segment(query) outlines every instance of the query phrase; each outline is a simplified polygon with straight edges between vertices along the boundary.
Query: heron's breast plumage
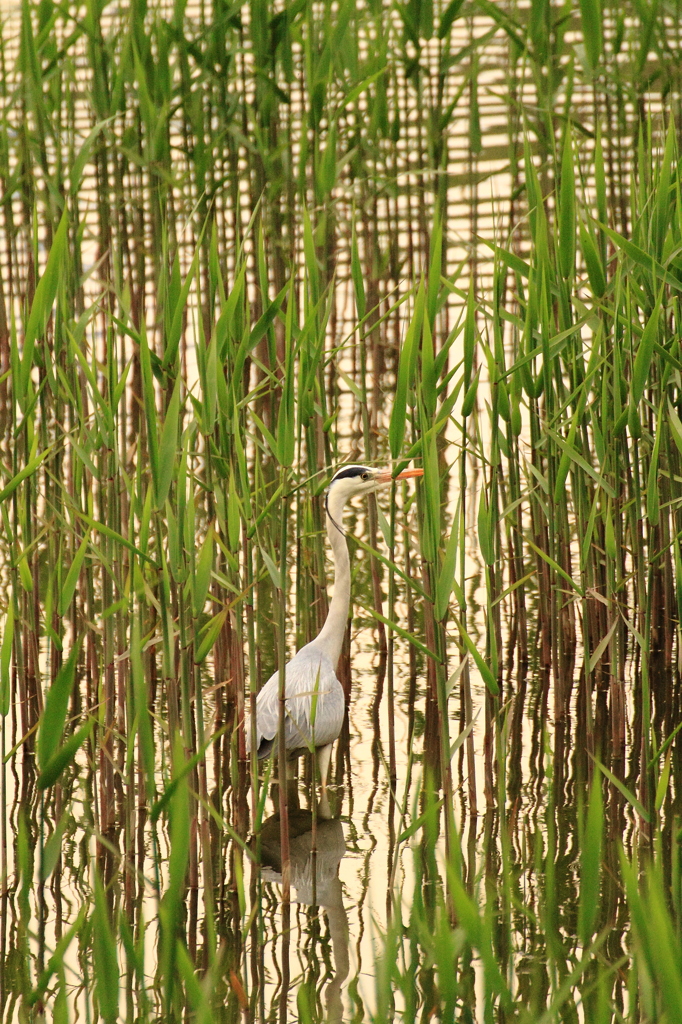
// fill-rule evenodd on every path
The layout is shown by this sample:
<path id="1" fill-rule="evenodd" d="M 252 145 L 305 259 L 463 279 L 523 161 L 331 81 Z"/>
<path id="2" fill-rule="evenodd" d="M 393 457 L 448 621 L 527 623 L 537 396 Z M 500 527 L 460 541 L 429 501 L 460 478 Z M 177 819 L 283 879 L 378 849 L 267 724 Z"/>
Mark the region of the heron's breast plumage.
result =
<path id="1" fill-rule="evenodd" d="M 316 648 L 314 641 L 298 652 L 286 666 L 286 707 L 285 736 L 287 750 L 295 750 L 308 747 L 314 742 L 315 747 L 324 746 L 334 741 L 340 733 L 345 713 L 345 697 L 331 661 L 324 651 Z M 256 710 L 257 714 L 256 727 L 258 745 L 265 755 L 269 754 L 277 735 L 279 722 L 279 673 L 275 672 L 257 695 Z M 246 741 L 250 749 L 250 724 L 247 722 Z"/>

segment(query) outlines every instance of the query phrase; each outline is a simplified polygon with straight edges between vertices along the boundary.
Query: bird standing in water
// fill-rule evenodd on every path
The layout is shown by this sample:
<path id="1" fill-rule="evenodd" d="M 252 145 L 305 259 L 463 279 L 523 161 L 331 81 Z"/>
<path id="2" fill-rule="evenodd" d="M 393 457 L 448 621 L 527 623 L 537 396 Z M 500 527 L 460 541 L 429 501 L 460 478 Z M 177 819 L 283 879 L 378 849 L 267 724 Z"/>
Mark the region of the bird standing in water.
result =
<path id="1" fill-rule="evenodd" d="M 331 545 L 335 571 L 334 590 L 326 621 L 318 636 L 298 651 L 285 667 L 285 747 L 293 757 L 315 747 L 324 795 L 333 742 L 340 735 L 345 711 L 344 691 L 336 675 L 336 669 L 341 651 L 349 613 L 351 578 L 349 553 L 342 525 L 344 507 L 351 498 L 368 494 L 389 483 L 393 478 L 390 472 L 378 471 L 363 465 L 346 465 L 337 471 L 330 482 L 325 501 L 327 533 Z M 278 734 L 279 720 L 279 674 L 277 670 L 257 694 L 255 731 L 257 756 L 261 759 L 270 756 Z M 396 479 L 423 476 L 423 469 L 408 469 L 399 474 Z M 249 753 L 252 739 L 251 722 L 246 723 L 246 746 Z"/>

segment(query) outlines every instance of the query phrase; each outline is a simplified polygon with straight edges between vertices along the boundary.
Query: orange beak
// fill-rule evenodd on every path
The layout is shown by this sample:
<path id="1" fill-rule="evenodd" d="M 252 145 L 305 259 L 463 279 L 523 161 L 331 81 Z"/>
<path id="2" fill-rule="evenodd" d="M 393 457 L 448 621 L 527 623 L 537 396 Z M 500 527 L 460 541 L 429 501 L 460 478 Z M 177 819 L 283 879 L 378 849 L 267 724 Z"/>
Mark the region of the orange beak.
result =
<path id="1" fill-rule="evenodd" d="M 423 469 L 414 468 L 412 469 L 407 469 L 400 473 L 394 478 L 390 472 L 378 474 L 376 478 L 378 483 L 387 483 L 394 479 L 403 479 L 423 476 L 424 472 Z"/>

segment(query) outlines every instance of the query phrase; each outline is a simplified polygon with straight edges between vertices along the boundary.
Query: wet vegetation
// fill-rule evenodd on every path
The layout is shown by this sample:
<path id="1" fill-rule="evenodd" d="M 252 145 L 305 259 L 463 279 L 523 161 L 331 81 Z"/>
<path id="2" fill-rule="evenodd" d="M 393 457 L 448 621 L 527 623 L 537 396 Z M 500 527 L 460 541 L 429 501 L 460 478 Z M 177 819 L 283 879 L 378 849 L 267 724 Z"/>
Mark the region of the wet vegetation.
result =
<path id="1" fill-rule="evenodd" d="M 0 419 L 2 799 L 0 965 L 2 1020 L 277 1020 L 674 1022 L 682 1019 L 681 703 L 682 539 L 682 218 L 679 0 L 335 2 L 24 3 L 5 18 L 0 55 Z M 321 628 L 328 602 L 322 495 L 330 470 L 347 458 L 425 471 L 351 517 L 355 607 L 340 671 L 350 711 L 334 760 L 335 817 L 319 816 L 309 764 L 288 785 L 289 835 L 279 829 L 276 771 L 245 756 L 243 716 L 274 667 Z"/>

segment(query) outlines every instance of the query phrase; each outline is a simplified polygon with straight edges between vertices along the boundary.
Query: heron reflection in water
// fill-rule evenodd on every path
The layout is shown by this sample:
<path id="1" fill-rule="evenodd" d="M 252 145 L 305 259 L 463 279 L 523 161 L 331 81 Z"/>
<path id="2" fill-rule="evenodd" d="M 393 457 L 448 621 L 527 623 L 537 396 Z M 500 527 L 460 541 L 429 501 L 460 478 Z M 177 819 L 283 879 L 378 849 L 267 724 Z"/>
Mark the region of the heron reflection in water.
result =
<path id="1" fill-rule="evenodd" d="M 290 883 L 296 891 L 296 902 L 303 905 L 322 907 L 326 913 L 331 941 L 334 973 L 325 990 L 326 1020 L 334 1024 L 340 1024 L 343 1018 L 342 986 L 349 973 L 349 934 L 347 913 L 344 907 L 342 885 L 339 875 L 340 862 L 346 851 L 345 838 L 341 821 L 337 819 L 326 819 L 318 812 L 315 834 L 313 830 L 313 816 L 311 811 L 295 807 L 292 798 L 289 809 Z M 263 821 L 260 832 L 261 873 L 264 881 L 278 884 L 282 882 L 281 833 L 279 813 Z"/>

